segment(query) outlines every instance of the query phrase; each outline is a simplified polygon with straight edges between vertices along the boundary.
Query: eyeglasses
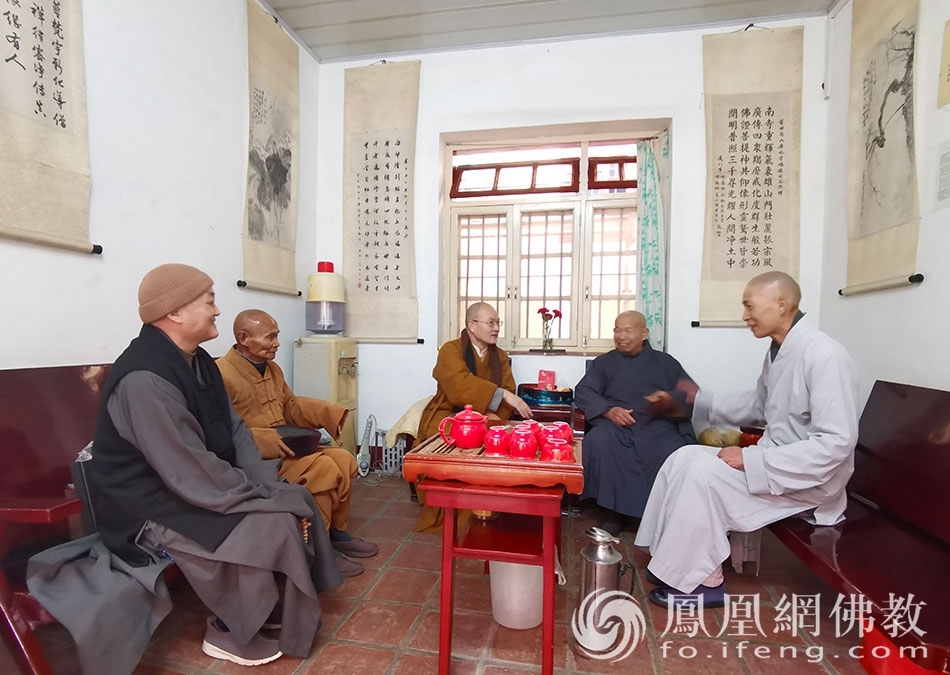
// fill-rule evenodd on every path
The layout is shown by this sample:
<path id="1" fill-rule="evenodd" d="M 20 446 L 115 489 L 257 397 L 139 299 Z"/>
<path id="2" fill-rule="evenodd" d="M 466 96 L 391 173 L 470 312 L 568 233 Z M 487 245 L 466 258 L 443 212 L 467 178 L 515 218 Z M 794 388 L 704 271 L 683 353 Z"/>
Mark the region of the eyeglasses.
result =
<path id="1" fill-rule="evenodd" d="M 474 322 L 487 324 L 489 327 L 493 328 L 497 327 L 500 328 L 504 325 L 502 320 L 491 320 L 487 321 L 481 320 L 471 320 Z"/>

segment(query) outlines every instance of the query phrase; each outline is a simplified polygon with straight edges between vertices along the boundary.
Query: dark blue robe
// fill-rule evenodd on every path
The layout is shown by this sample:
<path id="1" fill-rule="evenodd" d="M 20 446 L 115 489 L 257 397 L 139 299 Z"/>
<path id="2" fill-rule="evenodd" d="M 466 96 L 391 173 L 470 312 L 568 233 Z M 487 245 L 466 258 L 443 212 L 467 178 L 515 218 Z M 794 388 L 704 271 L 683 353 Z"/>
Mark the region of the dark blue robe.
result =
<path id="1" fill-rule="evenodd" d="M 668 354 L 654 350 L 646 342 L 641 352 L 633 357 L 613 350 L 596 358 L 574 390 L 576 406 L 583 410 L 590 427 L 583 440 L 584 489 L 580 499 L 594 498 L 599 505 L 625 515 L 638 517 L 642 515 L 657 473 L 667 457 L 680 447 L 697 442 L 690 419 L 692 406 L 685 403 L 685 393 L 676 390 L 680 380 L 692 381 L 677 360 Z M 644 397 L 658 390 L 670 392 L 678 405 L 676 413 L 665 413 L 655 416 L 648 412 L 650 404 Z M 625 427 L 615 424 L 603 415 L 614 406 L 630 409 L 637 424 Z M 667 417 L 678 413 L 681 417 Z"/>

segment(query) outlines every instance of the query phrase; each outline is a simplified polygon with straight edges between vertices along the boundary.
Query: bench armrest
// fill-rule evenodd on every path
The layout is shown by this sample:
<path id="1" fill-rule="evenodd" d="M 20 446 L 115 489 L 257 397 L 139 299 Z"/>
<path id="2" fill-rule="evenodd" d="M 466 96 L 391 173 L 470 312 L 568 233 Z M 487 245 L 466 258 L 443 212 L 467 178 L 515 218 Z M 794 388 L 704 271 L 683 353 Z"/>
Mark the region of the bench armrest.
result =
<path id="1" fill-rule="evenodd" d="M 24 523 L 42 523 L 49 524 L 62 521 L 73 515 L 81 513 L 81 503 L 79 499 L 70 497 L 47 497 L 31 498 L 26 497 L 22 498 L 0 498 L 0 521 Z"/>

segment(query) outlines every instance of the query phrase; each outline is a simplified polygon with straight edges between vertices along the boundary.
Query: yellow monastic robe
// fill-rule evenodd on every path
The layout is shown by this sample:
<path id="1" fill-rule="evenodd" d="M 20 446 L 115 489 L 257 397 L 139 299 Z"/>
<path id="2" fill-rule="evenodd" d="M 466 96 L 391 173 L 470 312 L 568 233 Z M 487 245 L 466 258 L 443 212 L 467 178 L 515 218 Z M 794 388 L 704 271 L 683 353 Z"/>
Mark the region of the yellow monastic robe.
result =
<path id="1" fill-rule="evenodd" d="M 488 350 L 481 358 L 476 357 L 476 374 L 471 373 L 465 362 L 461 338 L 442 344 L 432 375 L 437 381 L 437 392 L 421 415 L 417 443 L 439 432 L 439 425 L 444 418 L 453 414 L 465 405 L 472 405 L 474 411 L 484 414 L 492 414 L 503 420 L 508 420 L 514 410 L 503 401 L 495 412 L 487 408 L 499 386 L 490 380 L 491 374 Z M 441 532 L 443 517 L 442 509 L 424 506 L 415 527 L 415 531 L 435 533 Z M 500 387 L 514 393 L 516 386 L 506 353 L 499 347 L 498 354 L 500 360 L 502 380 Z M 459 526 L 463 526 L 469 512 L 459 511 Z M 424 503 L 424 494 L 419 492 L 420 503 Z"/>
<path id="2" fill-rule="evenodd" d="M 272 361 L 268 362 L 263 377 L 253 364 L 233 348 L 217 361 L 226 388 L 236 411 L 251 431 L 264 458 L 280 458 L 278 431 L 273 427 L 285 425 L 314 429 L 325 428 L 333 437 L 338 439 L 349 410 L 314 398 L 295 396 L 286 383 L 282 370 Z M 305 486 L 313 495 L 327 529 L 346 530 L 350 503 L 351 482 L 357 471 L 356 459 L 347 450 L 337 447 L 324 447 L 318 452 L 298 458 L 283 458 L 279 474 L 290 482 Z"/>

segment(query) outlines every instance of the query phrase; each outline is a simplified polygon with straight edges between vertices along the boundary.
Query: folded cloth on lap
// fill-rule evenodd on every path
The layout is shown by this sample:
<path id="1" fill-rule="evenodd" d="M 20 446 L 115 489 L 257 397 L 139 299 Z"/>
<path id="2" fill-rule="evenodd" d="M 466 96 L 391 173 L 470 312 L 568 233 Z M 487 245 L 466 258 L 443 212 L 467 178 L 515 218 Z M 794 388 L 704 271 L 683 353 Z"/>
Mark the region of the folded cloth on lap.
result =
<path id="1" fill-rule="evenodd" d="M 321 446 L 326 446 L 332 444 L 332 438 L 322 429 L 318 430 L 282 425 L 275 428 L 284 443 L 294 452 L 297 457 L 309 455 L 319 451 Z"/>

